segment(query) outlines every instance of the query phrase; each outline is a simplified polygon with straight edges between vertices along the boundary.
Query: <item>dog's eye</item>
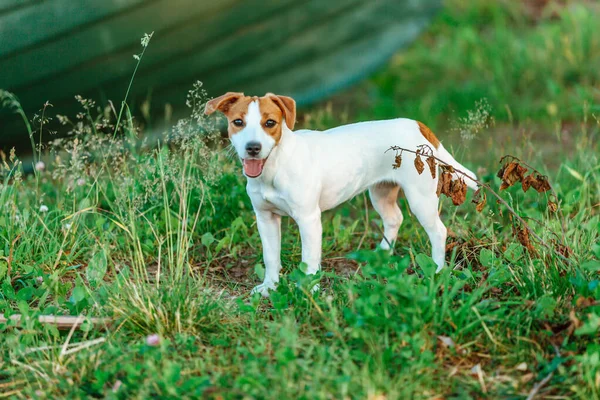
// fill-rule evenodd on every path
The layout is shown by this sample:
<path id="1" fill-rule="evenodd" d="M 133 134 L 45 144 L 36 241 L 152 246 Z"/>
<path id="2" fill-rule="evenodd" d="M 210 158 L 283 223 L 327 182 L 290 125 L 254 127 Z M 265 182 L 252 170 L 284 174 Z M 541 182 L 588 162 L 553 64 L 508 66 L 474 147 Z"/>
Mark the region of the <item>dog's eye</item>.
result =
<path id="1" fill-rule="evenodd" d="M 265 126 L 269 128 L 274 127 L 276 125 L 276 121 L 275 121 L 271 119 L 270 119 L 265 122 Z"/>
<path id="2" fill-rule="evenodd" d="M 236 119 L 231 122 L 235 125 L 235 126 L 240 127 L 244 125 L 244 123 L 242 119 Z"/>

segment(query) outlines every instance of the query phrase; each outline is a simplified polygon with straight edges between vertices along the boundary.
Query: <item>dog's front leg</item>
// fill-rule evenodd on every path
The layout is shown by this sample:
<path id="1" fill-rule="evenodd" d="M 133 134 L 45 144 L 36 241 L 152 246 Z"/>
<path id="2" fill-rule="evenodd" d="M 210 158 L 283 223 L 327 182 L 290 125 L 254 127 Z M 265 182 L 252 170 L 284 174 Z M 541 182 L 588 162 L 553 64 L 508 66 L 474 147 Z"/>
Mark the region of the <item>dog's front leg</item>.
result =
<path id="1" fill-rule="evenodd" d="M 258 292 L 267 298 L 269 289 L 275 289 L 279 279 L 279 273 L 281 269 L 280 253 L 281 247 L 281 216 L 268 211 L 256 211 L 257 223 L 263 249 L 263 256 L 265 267 L 265 274 L 263 282 L 252 290 L 252 294 Z"/>
<path id="2" fill-rule="evenodd" d="M 316 274 L 320 269 L 322 245 L 322 234 L 321 213 L 319 209 L 306 215 L 296 217 L 301 237 L 302 245 L 302 262 L 306 263 L 307 267 L 306 274 Z"/>

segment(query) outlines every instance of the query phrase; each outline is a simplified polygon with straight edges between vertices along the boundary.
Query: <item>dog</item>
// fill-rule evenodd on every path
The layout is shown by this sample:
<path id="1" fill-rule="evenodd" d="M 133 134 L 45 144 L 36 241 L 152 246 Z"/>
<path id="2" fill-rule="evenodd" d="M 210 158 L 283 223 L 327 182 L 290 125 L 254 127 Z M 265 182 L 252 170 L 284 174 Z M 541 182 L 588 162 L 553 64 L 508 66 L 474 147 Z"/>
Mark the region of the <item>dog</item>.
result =
<path id="1" fill-rule="evenodd" d="M 247 179 L 247 191 L 252 203 L 262 244 L 265 269 L 264 281 L 251 291 L 267 296 L 277 285 L 281 268 L 281 216 L 290 216 L 298 224 L 302 245 L 302 261 L 307 264 L 306 274 L 316 274 L 320 269 L 322 241 L 321 214 L 367 190 L 374 208 L 383 219 L 384 237 L 379 247 L 391 251 L 403 219 L 397 200 L 401 188 L 413 213 L 425 230 L 431 243 L 433 259 L 439 272 L 444 266 L 447 231 L 438 214 L 437 178 L 425 173 L 420 175 L 413 166 L 415 155 L 406 151 L 400 168 L 394 169 L 395 154 L 386 150 L 395 145 L 415 151 L 419 145 L 429 145 L 436 157 L 476 179 L 475 174 L 459 164 L 425 125 L 417 121 L 403 118 L 350 124 L 323 131 L 301 130 L 293 131 L 296 119 L 296 103 L 292 98 L 268 93 L 262 97 L 246 96 L 242 93 L 229 92 L 206 103 L 205 115 L 220 111 L 227 117 L 229 138 L 243 165 L 243 172 Z M 469 187 L 474 189 L 478 186 L 467 179 Z"/>

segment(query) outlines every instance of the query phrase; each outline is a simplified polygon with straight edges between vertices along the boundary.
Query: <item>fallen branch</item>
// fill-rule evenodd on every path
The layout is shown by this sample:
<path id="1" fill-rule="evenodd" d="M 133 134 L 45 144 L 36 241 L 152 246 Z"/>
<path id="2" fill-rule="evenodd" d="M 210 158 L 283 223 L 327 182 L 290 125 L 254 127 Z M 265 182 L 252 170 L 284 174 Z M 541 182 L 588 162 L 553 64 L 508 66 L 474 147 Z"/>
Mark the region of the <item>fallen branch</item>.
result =
<path id="1" fill-rule="evenodd" d="M 506 208 L 522 225 L 539 243 L 556 254 L 560 258 L 570 264 L 572 261 L 558 252 L 554 247 L 544 241 L 540 236 L 536 234 L 526 221 L 497 193 L 489 185 L 469 176 L 467 173 L 458 169 L 444 161 L 434 155 L 433 150 L 427 145 L 421 145 L 418 150 L 411 150 L 398 146 L 391 146 L 386 152 L 390 150 L 403 152 L 405 151 L 414 154 L 433 158 L 441 164 L 452 168 L 452 171 L 459 174 L 463 177 L 469 179 L 477 184 L 480 188 L 484 188 L 494 195 L 499 202 L 506 207 Z"/>
<path id="2" fill-rule="evenodd" d="M 110 324 L 111 320 L 107 318 L 88 318 L 84 316 L 64 316 L 42 315 L 37 318 L 41 324 L 53 325 L 60 330 L 66 330 L 76 328 L 80 328 L 83 323 L 87 321 L 100 330 L 106 330 Z M 0 324 L 9 322 L 10 321 L 17 321 L 16 327 L 20 326 L 22 317 L 20 314 L 14 314 L 7 318 L 0 314 Z"/>

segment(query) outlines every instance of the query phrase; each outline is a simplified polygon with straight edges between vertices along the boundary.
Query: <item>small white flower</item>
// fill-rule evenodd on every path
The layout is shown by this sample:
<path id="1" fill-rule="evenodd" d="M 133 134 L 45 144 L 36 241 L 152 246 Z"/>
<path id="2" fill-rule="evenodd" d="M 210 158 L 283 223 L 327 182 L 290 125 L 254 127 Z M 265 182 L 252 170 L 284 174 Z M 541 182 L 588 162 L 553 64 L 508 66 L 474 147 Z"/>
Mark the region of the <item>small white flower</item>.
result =
<path id="1" fill-rule="evenodd" d="M 42 284 L 44 280 L 42 276 L 37 276 L 39 277 L 35 277 L 37 278 L 35 279 L 38 284 Z"/>
<path id="2" fill-rule="evenodd" d="M 152 33 L 148 34 L 144 34 L 144 35 L 141 39 L 141 44 L 143 47 L 147 47 L 154 33 L 153 31 Z"/>
<path id="3" fill-rule="evenodd" d="M 45 168 L 45 163 L 42 161 L 38 161 L 35 165 L 35 169 L 38 171 L 43 171 Z"/>
<path id="4" fill-rule="evenodd" d="M 67 231 L 71 229 L 72 225 L 71 223 L 65 223 L 63 226 L 64 230 L 68 230 Z"/>
<path id="5" fill-rule="evenodd" d="M 76 182 L 78 186 L 83 186 L 86 182 L 84 178 L 79 178 Z"/>
<path id="6" fill-rule="evenodd" d="M 157 334 L 151 334 L 153 335 L 148 335 L 146 338 L 146 344 L 149 346 L 155 347 L 159 345 L 160 343 L 160 336 Z"/>
<path id="7" fill-rule="evenodd" d="M 49 208 L 45 205 L 41 205 L 39 211 L 44 213 L 47 212 L 48 212 Z"/>

